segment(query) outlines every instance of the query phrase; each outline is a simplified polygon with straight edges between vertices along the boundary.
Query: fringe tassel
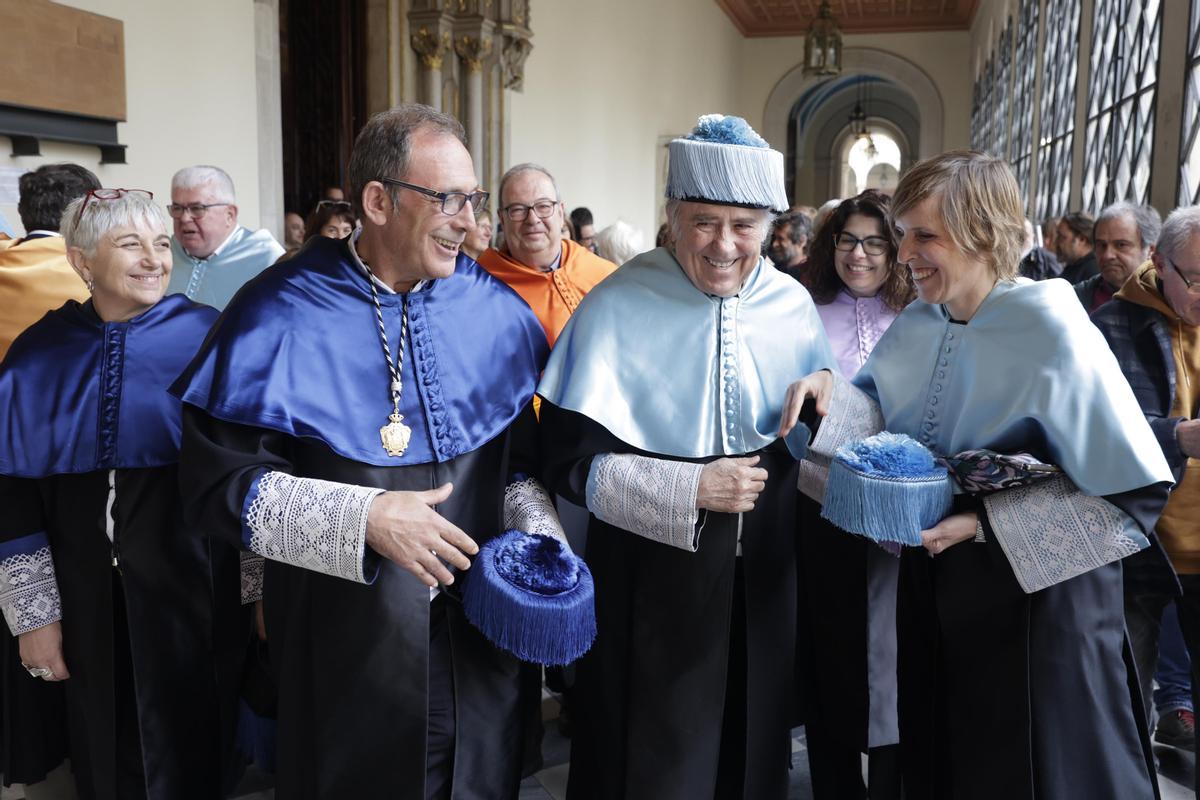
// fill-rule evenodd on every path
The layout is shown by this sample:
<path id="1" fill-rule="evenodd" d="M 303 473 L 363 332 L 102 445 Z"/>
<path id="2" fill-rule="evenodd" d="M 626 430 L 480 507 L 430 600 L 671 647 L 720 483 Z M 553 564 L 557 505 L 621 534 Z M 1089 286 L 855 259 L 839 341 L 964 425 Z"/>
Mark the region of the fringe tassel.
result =
<path id="1" fill-rule="evenodd" d="M 897 542 L 904 545 L 921 546 L 920 532 L 940 522 L 952 510 L 953 494 L 951 482 L 946 474 L 937 479 L 887 478 L 866 476 L 851 469 L 836 458 L 831 466 L 821 515 L 840 528 L 852 533 L 865 536 L 877 542 Z"/>
<path id="2" fill-rule="evenodd" d="M 518 539 L 530 535 L 517 531 L 510 531 L 483 545 L 467 577 L 463 600 L 466 616 L 493 644 L 526 662 L 554 666 L 569 664 L 587 652 L 596 636 L 593 578 L 585 563 L 569 552 L 564 556 L 578 560 L 578 579 L 574 586 L 554 594 L 545 594 L 514 585 L 497 572 L 496 561 L 505 548 L 513 546 Z"/>
<path id="3" fill-rule="evenodd" d="M 707 200 L 714 202 L 766 207 L 780 213 L 788 208 L 784 185 L 784 167 L 782 154 L 773 149 L 678 139 L 670 142 L 667 197 L 678 199 Z"/>

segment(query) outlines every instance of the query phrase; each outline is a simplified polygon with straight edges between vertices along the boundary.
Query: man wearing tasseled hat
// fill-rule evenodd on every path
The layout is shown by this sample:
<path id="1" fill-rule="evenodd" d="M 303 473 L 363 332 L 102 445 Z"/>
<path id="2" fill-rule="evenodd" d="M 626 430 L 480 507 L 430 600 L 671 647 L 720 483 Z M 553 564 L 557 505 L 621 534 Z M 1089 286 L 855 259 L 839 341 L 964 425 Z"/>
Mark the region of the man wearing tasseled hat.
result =
<path id="1" fill-rule="evenodd" d="M 674 244 L 635 257 L 586 296 L 560 336 L 539 388 L 546 479 L 557 493 L 587 506 L 591 516 L 586 558 L 595 577 L 598 635 L 593 650 L 579 662 L 577 722 L 567 795 L 571 798 L 782 798 L 787 795 L 797 602 L 794 496 L 797 453 L 804 452 L 806 435 L 777 439 L 777 423 L 792 364 L 819 370 L 835 365 L 824 332 L 807 291 L 759 255 L 775 214 L 787 209 L 782 158 L 740 118 L 708 115 L 688 137 L 670 143 L 667 211 Z"/>

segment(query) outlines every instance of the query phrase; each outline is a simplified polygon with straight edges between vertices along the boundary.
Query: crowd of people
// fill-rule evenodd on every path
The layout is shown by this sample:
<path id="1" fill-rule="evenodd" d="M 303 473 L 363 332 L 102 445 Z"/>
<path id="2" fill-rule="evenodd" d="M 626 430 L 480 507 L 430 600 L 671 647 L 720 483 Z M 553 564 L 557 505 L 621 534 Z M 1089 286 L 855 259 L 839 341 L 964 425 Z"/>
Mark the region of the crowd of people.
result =
<path id="1" fill-rule="evenodd" d="M 329 187 L 308 215 L 287 214 L 285 242 L 240 225 L 233 181 L 217 166 L 188 166 L 174 175 L 168 204 L 139 189 L 109 189 L 77 164 L 44 165 L 20 178 L 21 237 L 0 244 L 0 606 L 11 635 L 0 637 L 0 767 L 36 800 L 39 783 L 67 759 L 79 799 L 209 800 L 229 796 L 251 757 L 273 773 L 278 798 L 511 798 L 540 763 L 542 683 L 561 694 L 570 722 L 569 798 L 783 799 L 788 793 L 794 728 L 804 725 L 814 798 L 1150 799 L 1159 796 L 1151 739 L 1193 749 L 1200 588 L 1200 207 L 1159 212 L 1127 202 L 1031 224 L 1008 165 L 976 151 L 952 151 L 911 166 L 892 195 L 873 190 L 815 208 L 788 204 L 783 158 L 740 118 L 709 115 L 669 147 L 665 222 L 653 249 L 624 221 L 598 230 L 588 208 L 567 210 L 552 172 L 534 162 L 511 166 L 493 190 L 480 186 L 458 121 L 423 105 L 402 105 L 371 118 L 354 143 L 346 191 Z M 595 643 L 573 666 L 551 669 L 523 661 L 476 626 L 462 602 L 488 543 L 511 529 L 545 536 L 583 557 L 594 583 Z M 927 448 L 959 482 L 950 509 L 908 546 L 847 533 L 826 514 L 836 463 L 855 444 L 886 430 Z"/>

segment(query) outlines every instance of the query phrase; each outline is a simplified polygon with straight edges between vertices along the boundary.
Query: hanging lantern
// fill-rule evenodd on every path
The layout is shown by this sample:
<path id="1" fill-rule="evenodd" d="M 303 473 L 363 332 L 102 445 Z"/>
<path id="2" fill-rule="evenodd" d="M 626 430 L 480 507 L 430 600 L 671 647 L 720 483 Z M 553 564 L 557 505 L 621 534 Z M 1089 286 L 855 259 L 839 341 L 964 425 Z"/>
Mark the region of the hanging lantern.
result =
<path id="1" fill-rule="evenodd" d="M 804 74 L 814 76 L 828 76 L 840 74 L 842 63 L 842 34 L 833 15 L 827 0 L 821 3 L 817 16 L 813 21 L 805 38 L 805 51 Z"/>

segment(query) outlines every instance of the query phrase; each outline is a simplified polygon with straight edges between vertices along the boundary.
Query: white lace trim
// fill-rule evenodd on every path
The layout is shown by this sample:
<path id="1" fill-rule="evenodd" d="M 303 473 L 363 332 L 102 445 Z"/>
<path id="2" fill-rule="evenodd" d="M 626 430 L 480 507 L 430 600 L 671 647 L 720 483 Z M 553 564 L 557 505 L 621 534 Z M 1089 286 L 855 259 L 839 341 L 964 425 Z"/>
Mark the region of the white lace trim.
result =
<path id="1" fill-rule="evenodd" d="M 1103 498 L 1084 495 L 1063 475 L 1033 485 L 1008 489 L 986 496 L 984 503 L 989 522 L 1023 590 L 1032 593 L 1135 553 L 1147 546 L 1148 542 L 1132 519 Z"/>
<path id="2" fill-rule="evenodd" d="M 630 454 L 605 454 L 594 458 L 589 472 L 586 489 L 587 508 L 598 518 L 610 524 L 661 543 L 694 552 L 697 548 L 698 535 L 695 527 L 699 514 L 696 504 L 702 464 L 652 458 Z"/>
<path id="3" fill-rule="evenodd" d="M 263 598 L 263 591 L 265 559 L 256 553 L 245 551 L 240 551 L 241 604 L 245 605 L 257 602 Z"/>
<path id="4" fill-rule="evenodd" d="M 13 635 L 17 636 L 60 620 L 62 615 L 61 603 L 52 555 L 49 546 L 43 546 L 34 552 L 14 554 L 0 561 L 0 608 Z"/>
<path id="5" fill-rule="evenodd" d="M 371 501 L 384 490 L 307 478 L 299 478 L 272 470 L 261 477 L 246 514 L 245 524 L 251 530 L 250 549 L 266 558 L 362 583 L 366 582 L 363 569 L 367 519 Z"/>
<path id="6" fill-rule="evenodd" d="M 798 489 L 805 495 L 819 503 L 823 503 L 825 490 L 827 485 L 829 474 L 829 467 L 806 459 L 799 462 Z"/>
<path id="7" fill-rule="evenodd" d="M 566 542 L 566 536 L 550 496 L 538 481 L 532 477 L 509 484 L 505 489 L 504 504 L 504 528 L 547 535 Z"/>
<path id="8" fill-rule="evenodd" d="M 878 405 L 872 398 L 839 374 L 832 373 L 834 384 L 829 406 L 829 413 L 821 421 L 815 436 L 809 446 L 808 459 L 821 466 L 828 466 L 839 448 L 848 443 L 861 440 L 884 430 L 884 422 Z"/>

